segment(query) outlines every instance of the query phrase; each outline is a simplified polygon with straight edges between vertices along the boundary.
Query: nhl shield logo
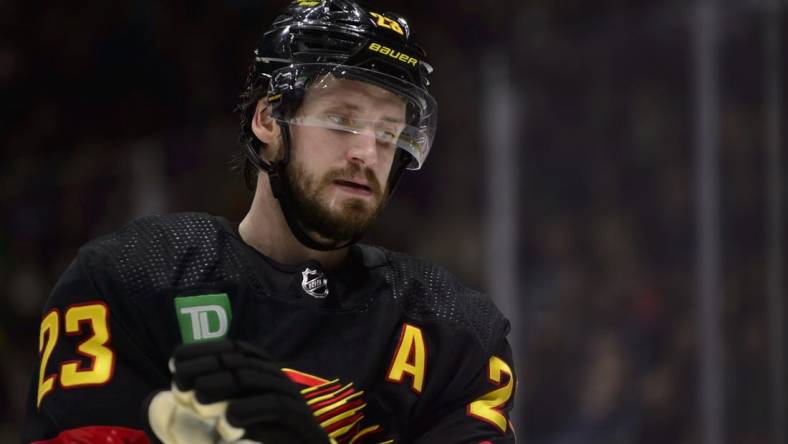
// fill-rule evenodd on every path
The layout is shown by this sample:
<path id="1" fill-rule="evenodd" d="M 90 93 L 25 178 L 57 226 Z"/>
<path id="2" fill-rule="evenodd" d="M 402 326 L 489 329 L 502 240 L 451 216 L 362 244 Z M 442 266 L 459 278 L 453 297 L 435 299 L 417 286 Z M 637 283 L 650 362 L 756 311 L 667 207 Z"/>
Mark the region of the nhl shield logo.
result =
<path id="1" fill-rule="evenodd" d="M 329 292 L 327 279 L 322 272 L 315 269 L 306 268 L 302 273 L 302 287 L 305 292 L 315 298 L 322 299 L 328 296 Z"/>

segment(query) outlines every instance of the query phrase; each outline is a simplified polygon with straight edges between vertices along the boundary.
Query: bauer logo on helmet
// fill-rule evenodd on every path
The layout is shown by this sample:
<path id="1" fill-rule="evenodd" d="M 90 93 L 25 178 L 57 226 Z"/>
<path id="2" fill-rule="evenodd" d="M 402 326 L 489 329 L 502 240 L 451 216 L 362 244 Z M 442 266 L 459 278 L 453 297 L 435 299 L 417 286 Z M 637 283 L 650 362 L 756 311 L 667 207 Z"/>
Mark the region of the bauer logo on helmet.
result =
<path id="1" fill-rule="evenodd" d="M 404 53 L 390 48 L 374 42 L 369 45 L 368 49 L 375 52 L 388 56 L 398 61 L 405 63 L 409 65 L 416 66 L 419 60 Z"/>

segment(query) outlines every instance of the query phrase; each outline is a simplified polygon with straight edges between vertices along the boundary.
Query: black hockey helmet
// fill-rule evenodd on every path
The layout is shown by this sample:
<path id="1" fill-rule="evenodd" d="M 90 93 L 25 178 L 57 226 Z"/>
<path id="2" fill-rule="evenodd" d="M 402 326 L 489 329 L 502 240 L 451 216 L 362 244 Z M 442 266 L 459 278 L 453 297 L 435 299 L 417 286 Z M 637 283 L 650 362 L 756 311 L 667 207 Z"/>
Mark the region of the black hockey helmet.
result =
<path id="1" fill-rule="evenodd" d="M 383 74 L 395 76 L 425 89 L 429 86 L 428 75 L 433 71 L 426 59 L 426 53 L 414 39 L 408 22 L 400 15 L 389 12 L 372 12 L 359 4 L 348 0 L 296 1 L 275 19 L 270 30 L 265 33 L 255 49 L 255 59 L 250 80 L 255 81 L 260 75 L 272 73 L 276 68 L 291 64 L 326 63 L 363 67 Z M 369 49 L 371 42 L 390 48 L 391 52 Z M 412 57 L 397 60 L 403 54 Z"/>
<path id="2" fill-rule="evenodd" d="M 406 125 L 395 140 L 397 150 L 388 180 L 388 191 L 392 192 L 404 169 L 419 169 L 428 155 L 437 127 L 437 104 L 427 90 L 432 69 L 423 50 L 414 40 L 409 23 L 402 16 L 388 12 L 374 12 L 350 0 L 296 0 L 291 3 L 264 34 L 254 50 L 254 58 L 247 77 L 244 95 L 248 101 L 250 92 L 266 88 L 266 94 L 251 99 L 267 97 L 271 114 L 281 127 L 284 140 L 284 157 L 270 164 L 259 157 L 259 144 L 251 134 L 249 113 L 255 106 L 250 102 L 241 107 L 242 147 L 250 164 L 268 173 L 274 194 L 279 200 L 290 228 L 302 243 L 314 249 L 333 249 L 343 247 L 358 240 L 354 239 L 339 247 L 325 248 L 305 234 L 290 212 L 290 190 L 283 173 L 290 154 L 289 124 L 297 124 L 290 119 L 298 108 L 308 87 L 317 80 L 328 77 L 363 81 L 385 89 L 399 96 L 406 104 Z"/>

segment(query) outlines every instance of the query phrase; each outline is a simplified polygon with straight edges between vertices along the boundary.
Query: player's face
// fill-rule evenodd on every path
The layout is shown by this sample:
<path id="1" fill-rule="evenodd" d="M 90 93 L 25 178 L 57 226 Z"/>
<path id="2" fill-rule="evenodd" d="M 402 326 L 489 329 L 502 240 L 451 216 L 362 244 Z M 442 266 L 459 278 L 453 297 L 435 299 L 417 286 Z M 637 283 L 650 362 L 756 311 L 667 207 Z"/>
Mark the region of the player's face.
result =
<path id="1" fill-rule="evenodd" d="M 292 144 L 291 159 L 286 170 L 295 194 L 295 210 L 305 227 L 328 239 L 338 241 L 347 240 L 367 231 L 383 207 L 388 194 L 387 183 L 394 157 L 396 138 L 404 127 L 406 108 L 404 102 L 396 95 L 382 88 L 359 81 L 327 77 L 308 89 L 295 119 L 304 123 L 290 125 Z"/>

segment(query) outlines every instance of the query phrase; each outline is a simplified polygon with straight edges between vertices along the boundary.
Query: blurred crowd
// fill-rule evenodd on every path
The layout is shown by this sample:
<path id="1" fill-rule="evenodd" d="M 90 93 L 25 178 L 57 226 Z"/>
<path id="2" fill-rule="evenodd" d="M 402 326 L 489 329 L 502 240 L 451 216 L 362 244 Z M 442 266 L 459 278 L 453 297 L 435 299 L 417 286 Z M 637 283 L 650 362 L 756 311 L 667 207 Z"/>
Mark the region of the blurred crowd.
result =
<path id="1" fill-rule="evenodd" d="M 613 1 L 499 2 L 393 0 L 376 2 L 378 8 L 406 12 L 436 67 L 432 91 L 441 106 L 438 138 L 424 169 L 405 177 L 389 210 L 368 241 L 441 262 L 471 286 L 484 288 L 493 276 L 482 276 L 485 180 L 482 174 L 486 144 L 481 134 L 483 60 L 490 50 L 506 54 L 521 112 L 517 117 L 519 203 L 517 248 L 521 275 L 517 311 L 506 315 L 519 325 L 516 355 L 519 380 L 515 425 L 524 442 L 540 444 L 700 443 L 698 344 L 695 263 L 697 242 L 694 156 L 695 118 L 691 13 L 686 2 Z M 15 442 L 38 346 L 40 311 L 52 286 L 82 243 L 121 226 L 133 217 L 154 212 L 205 211 L 239 222 L 252 196 L 230 164 L 237 149 L 237 121 L 233 112 L 255 41 L 285 1 L 139 1 L 47 4 L 0 1 L 0 147 L 4 160 L 0 165 L 0 284 L 4 291 L 0 330 L 0 442 Z M 759 444 L 769 442 L 769 358 L 765 287 L 764 92 L 759 11 L 752 5 L 722 10 L 720 50 L 721 190 L 725 433 L 728 443 Z"/>

